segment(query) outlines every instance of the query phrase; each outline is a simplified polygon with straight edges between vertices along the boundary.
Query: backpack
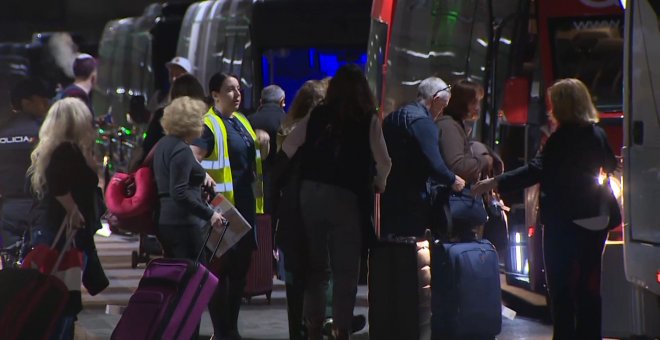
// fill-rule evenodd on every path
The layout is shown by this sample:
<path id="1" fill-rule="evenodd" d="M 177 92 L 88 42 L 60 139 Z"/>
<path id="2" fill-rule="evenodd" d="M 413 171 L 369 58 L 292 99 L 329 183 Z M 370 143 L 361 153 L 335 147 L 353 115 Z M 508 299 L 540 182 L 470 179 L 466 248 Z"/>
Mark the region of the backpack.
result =
<path id="1" fill-rule="evenodd" d="M 115 224 L 119 228 L 133 233 L 156 234 L 158 199 L 158 193 L 155 178 L 152 167 L 153 156 L 158 144 L 158 142 L 149 153 L 140 167 L 135 171 L 131 173 L 115 173 L 108 184 L 105 193 L 105 199 L 108 211 L 113 215 Z"/>

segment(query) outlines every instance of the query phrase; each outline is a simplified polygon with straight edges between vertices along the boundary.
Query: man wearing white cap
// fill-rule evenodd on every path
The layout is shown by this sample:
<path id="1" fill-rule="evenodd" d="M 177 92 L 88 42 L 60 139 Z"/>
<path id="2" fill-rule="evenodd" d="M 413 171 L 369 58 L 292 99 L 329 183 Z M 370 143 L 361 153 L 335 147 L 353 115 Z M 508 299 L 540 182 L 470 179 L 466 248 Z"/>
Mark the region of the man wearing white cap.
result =
<path id="1" fill-rule="evenodd" d="M 165 66 L 168 71 L 168 79 L 171 85 L 175 79 L 185 74 L 188 74 L 192 72 L 192 65 L 190 61 L 186 58 L 179 56 L 175 56 L 172 60 L 166 63 Z M 156 110 L 165 106 L 170 102 L 169 92 L 165 93 L 158 90 L 151 98 L 148 104 L 148 110 L 151 112 L 155 112 Z"/>
<path id="2" fill-rule="evenodd" d="M 165 64 L 168 70 L 170 82 L 171 83 L 177 78 L 182 75 L 187 73 L 191 73 L 192 69 L 192 66 L 189 60 L 183 57 L 176 56 L 169 62 Z"/>

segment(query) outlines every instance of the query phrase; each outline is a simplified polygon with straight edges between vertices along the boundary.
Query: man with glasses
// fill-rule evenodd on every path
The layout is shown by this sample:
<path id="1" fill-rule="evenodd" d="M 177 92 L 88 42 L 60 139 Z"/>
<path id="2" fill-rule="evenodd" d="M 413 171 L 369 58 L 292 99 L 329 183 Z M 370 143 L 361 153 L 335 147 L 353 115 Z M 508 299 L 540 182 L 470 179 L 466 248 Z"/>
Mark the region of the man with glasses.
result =
<path id="1" fill-rule="evenodd" d="M 380 238 L 382 242 L 370 251 L 369 289 L 370 311 L 369 315 L 370 331 L 375 338 L 397 338 L 418 337 L 420 324 L 430 320 L 421 307 L 430 303 L 430 299 L 416 290 L 401 290 L 401 286 L 410 287 L 414 285 L 420 288 L 429 283 L 418 279 L 419 269 L 413 264 L 423 264 L 426 258 L 417 251 L 414 243 L 409 246 L 397 240 L 401 237 L 425 237 L 425 231 L 435 225 L 435 213 L 431 208 L 432 201 L 431 181 L 443 185 L 442 196 L 448 197 L 450 190 L 461 191 L 465 184 L 464 180 L 449 170 L 442 157 L 439 146 L 439 131 L 434 121 L 440 117 L 450 98 L 450 89 L 441 78 L 430 77 L 419 83 L 417 100 L 402 107 L 388 115 L 383 121 L 383 134 L 392 163 L 391 171 L 387 179 L 386 190 L 381 196 L 381 223 Z M 396 282 L 390 279 L 397 276 Z"/>
<path id="2" fill-rule="evenodd" d="M 465 184 L 464 180 L 450 171 L 442 158 L 439 147 L 439 131 L 434 121 L 440 117 L 450 98 L 450 88 L 441 78 L 429 77 L 421 82 L 418 87 L 418 97 L 416 101 L 408 104 L 389 114 L 385 119 L 383 125 L 383 132 L 392 161 L 392 168 L 387 185 L 387 191 L 381 196 L 381 238 L 391 236 L 423 236 L 425 230 L 430 227 L 430 194 L 426 185 L 430 179 L 455 191 L 461 191 Z"/>

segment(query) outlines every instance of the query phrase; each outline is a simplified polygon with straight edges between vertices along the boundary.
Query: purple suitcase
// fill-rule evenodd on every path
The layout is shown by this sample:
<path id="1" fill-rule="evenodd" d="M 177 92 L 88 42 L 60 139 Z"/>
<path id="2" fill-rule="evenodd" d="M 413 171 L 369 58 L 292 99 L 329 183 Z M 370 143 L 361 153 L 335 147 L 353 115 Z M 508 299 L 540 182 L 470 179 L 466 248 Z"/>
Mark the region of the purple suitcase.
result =
<path id="1" fill-rule="evenodd" d="M 130 299 L 129 304 L 112 334 L 112 339 L 189 339 L 193 334 L 218 284 L 217 277 L 200 264 L 189 260 L 177 259 L 155 259 L 149 263 L 136 291 Z"/>
<path id="2" fill-rule="evenodd" d="M 154 259 L 148 265 L 135 293 L 131 297 L 128 305 L 112 334 L 111 339 L 139 339 L 143 340 L 152 339 L 174 340 L 191 338 L 201 319 L 202 313 L 206 308 L 218 285 L 218 278 L 197 261 L 193 261 L 185 259 Z M 213 257 L 225 235 L 229 223 L 225 221 L 225 226 L 212 255 Z M 198 260 L 202 256 L 203 248 L 198 255 Z M 204 243 L 208 242 L 211 229 Z"/>

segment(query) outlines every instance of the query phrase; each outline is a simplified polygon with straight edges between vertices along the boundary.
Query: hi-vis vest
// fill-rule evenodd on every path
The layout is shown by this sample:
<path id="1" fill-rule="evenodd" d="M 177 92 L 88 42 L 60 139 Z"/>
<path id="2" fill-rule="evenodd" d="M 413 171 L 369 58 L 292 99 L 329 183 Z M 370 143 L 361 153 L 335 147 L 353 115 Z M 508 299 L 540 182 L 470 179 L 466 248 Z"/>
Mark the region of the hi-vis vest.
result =
<path id="1" fill-rule="evenodd" d="M 204 123 L 213 133 L 215 137 L 215 146 L 212 153 L 200 163 L 203 167 L 216 182 L 215 191 L 222 194 L 226 198 L 233 204 L 235 204 L 232 176 L 228 152 L 227 130 L 222 119 L 215 114 L 213 107 L 204 115 Z M 256 179 L 253 185 L 253 189 L 256 200 L 256 213 L 261 215 L 264 211 L 263 188 L 263 177 L 262 164 L 259 144 L 254 131 L 245 116 L 235 111 L 233 114 L 249 133 L 254 141 L 256 154 L 255 161 Z"/>

